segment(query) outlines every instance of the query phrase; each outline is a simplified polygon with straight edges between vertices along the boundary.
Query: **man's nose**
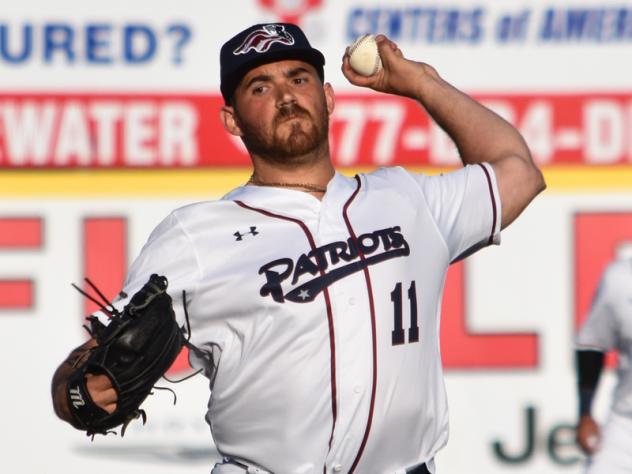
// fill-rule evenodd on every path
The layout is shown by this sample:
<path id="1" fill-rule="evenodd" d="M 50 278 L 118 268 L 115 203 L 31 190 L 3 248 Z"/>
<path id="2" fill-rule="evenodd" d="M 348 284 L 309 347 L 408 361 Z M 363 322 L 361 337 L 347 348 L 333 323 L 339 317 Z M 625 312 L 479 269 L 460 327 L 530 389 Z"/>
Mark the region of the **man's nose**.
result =
<path id="1" fill-rule="evenodd" d="M 282 108 L 292 104 L 296 103 L 296 98 L 291 88 L 287 85 L 280 85 L 277 90 L 277 107 Z"/>

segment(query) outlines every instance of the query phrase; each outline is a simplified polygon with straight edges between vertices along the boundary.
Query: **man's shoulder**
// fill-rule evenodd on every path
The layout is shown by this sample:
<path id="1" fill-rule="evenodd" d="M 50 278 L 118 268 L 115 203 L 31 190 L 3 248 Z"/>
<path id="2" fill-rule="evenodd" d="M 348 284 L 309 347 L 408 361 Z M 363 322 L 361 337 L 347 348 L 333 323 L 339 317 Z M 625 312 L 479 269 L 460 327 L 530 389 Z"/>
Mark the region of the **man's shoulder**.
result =
<path id="1" fill-rule="evenodd" d="M 598 293 L 604 295 L 605 299 L 617 298 L 617 295 L 632 294 L 632 258 L 624 257 L 626 258 L 617 258 L 608 263 L 604 270 L 599 284 Z"/>
<path id="2" fill-rule="evenodd" d="M 363 174 L 367 181 L 371 183 L 382 183 L 386 185 L 399 185 L 403 183 L 410 183 L 414 182 L 415 178 L 423 177 L 423 174 L 414 173 L 400 166 L 385 166 Z"/>
<path id="3" fill-rule="evenodd" d="M 172 212 L 180 216 L 195 215 L 200 212 L 208 211 L 215 212 L 221 212 L 223 208 L 233 207 L 234 203 L 228 200 L 219 199 L 217 200 L 208 200 L 189 203 L 176 208 Z"/>
<path id="4" fill-rule="evenodd" d="M 448 177 L 462 175 L 472 168 L 476 168 L 471 166 L 460 167 L 452 169 L 433 171 L 428 172 L 427 170 L 419 168 L 407 168 L 400 166 L 384 166 L 367 173 L 362 174 L 369 179 L 399 181 L 418 181 L 431 180 L 437 177 Z"/>
<path id="5" fill-rule="evenodd" d="M 429 193 L 434 193 L 438 187 L 453 186 L 461 186 L 464 181 L 468 179 L 468 173 L 472 171 L 466 167 L 457 168 L 452 170 L 431 172 L 420 169 L 408 169 L 401 166 L 392 166 L 388 167 L 381 167 L 369 173 L 363 174 L 367 182 L 369 189 L 384 188 L 394 188 L 405 194 L 414 191 L 420 191 L 424 194 Z"/>
<path id="6" fill-rule="evenodd" d="M 620 277 L 628 279 L 632 276 L 632 257 L 622 257 L 614 260 L 608 264 L 605 270 L 605 274 L 610 278 L 620 278 Z"/>
<path id="7" fill-rule="evenodd" d="M 202 220 L 205 221 L 221 220 L 226 214 L 235 208 L 235 203 L 231 201 L 221 200 L 208 200 L 195 202 L 183 205 L 174 209 L 167 215 L 163 221 L 163 225 L 170 226 L 177 225 L 188 227 Z"/>
<path id="8" fill-rule="evenodd" d="M 411 173 L 401 166 L 383 166 L 364 174 L 370 178 L 391 178 L 402 177 Z"/>

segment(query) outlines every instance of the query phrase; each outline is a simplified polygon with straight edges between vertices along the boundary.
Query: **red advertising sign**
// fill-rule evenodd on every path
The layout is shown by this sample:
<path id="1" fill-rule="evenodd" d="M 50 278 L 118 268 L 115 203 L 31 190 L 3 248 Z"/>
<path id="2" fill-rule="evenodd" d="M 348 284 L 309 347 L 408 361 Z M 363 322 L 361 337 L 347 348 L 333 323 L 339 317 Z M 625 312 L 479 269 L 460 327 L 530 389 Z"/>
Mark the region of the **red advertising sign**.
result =
<path id="1" fill-rule="evenodd" d="M 0 94 L 0 168 L 168 168 L 230 166 L 247 166 L 251 162 L 240 140 L 227 134 L 218 117 L 223 101 L 219 95 L 116 95 Z M 497 94 L 476 97 L 520 129 L 539 164 L 609 165 L 630 163 L 632 159 L 632 94 L 528 95 Z M 339 166 L 360 166 L 403 165 L 444 167 L 459 164 L 455 148 L 445 133 L 429 119 L 420 105 L 413 101 L 380 94 L 339 94 L 331 121 L 331 149 L 334 162 Z"/>

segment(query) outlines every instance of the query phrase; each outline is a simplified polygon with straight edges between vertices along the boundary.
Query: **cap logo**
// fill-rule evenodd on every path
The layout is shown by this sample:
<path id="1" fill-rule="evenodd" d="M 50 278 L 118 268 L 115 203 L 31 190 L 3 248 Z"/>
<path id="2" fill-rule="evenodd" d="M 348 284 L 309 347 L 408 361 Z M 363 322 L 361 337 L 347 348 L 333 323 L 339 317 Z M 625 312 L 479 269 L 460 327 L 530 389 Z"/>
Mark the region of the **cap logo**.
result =
<path id="1" fill-rule="evenodd" d="M 289 46 L 294 45 L 294 38 L 286 31 L 283 25 L 270 24 L 252 32 L 247 36 L 240 46 L 236 48 L 233 52 L 234 55 L 246 54 L 253 50 L 258 53 L 262 53 L 267 52 L 274 43 L 280 43 Z"/>

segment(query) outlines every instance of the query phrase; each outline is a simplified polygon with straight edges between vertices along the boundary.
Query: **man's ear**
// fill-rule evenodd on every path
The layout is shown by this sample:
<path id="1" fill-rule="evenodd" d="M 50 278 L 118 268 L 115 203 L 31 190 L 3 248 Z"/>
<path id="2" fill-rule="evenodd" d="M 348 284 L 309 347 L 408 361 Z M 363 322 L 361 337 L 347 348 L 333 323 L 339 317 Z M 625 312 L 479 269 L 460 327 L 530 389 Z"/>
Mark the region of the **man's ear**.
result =
<path id="1" fill-rule="evenodd" d="M 226 131 L 231 134 L 237 136 L 242 136 L 242 132 L 237 120 L 234 108 L 231 106 L 223 106 L 220 110 L 220 118 Z"/>
<path id="2" fill-rule="evenodd" d="M 328 113 L 330 116 L 333 112 L 335 107 L 335 95 L 333 89 L 333 88 L 330 83 L 325 83 L 324 86 L 324 90 L 326 101 Z"/>

